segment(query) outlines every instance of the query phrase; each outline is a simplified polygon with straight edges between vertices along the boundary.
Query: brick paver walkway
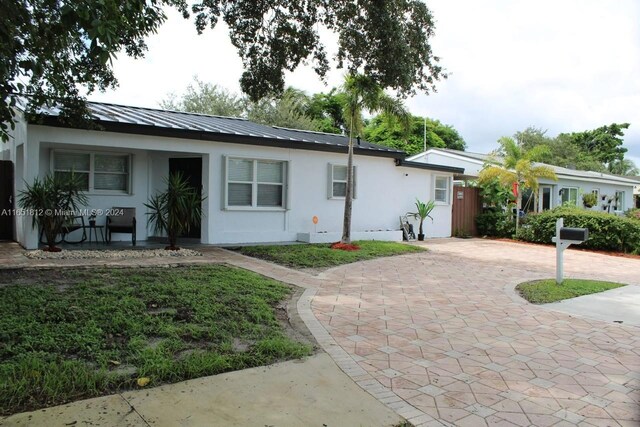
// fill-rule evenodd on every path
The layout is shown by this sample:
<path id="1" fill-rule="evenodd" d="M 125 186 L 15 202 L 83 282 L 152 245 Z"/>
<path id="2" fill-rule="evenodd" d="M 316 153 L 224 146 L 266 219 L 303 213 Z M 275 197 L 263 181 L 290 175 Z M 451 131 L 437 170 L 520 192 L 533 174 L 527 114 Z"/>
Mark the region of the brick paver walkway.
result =
<path id="1" fill-rule="evenodd" d="M 307 289 L 298 303 L 298 312 L 318 341 L 344 371 L 363 388 L 416 425 L 435 426 L 636 426 L 640 425 L 640 328 L 575 317 L 528 304 L 512 291 L 517 282 L 553 276 L 555 257 L 554 248 L 493 241 L 446 239 L 426 242 L 431 252 L 376 260 L 342 266 L 314 276 L 212 247 L 200 247 L 203 257 L 114 260 L 35 261 L 26 259 L 15 244 L 0 243 L 0 268 L 91 265 L 142 266 L 222 262 L 245 268 Z M 617 281 L 640 286 L 640 260 L 569 251 L 565 254 L 566 275 Z"/>
<path id="2" fill-rule="evenodd" d="M 323 283 L 310 299 L 313 313 L 328 334 L 323 341 L 345 371 L 359 384 L 417 425 L 494 426 L 636 426 L 640 425 L 640 328 L 574 317 L 529 304 L 514 294 L 513 285 L 523 281 L 554 276 L 555 254 L 554 248 L 493 241 L 448 239 L 428 242 L 430 253 L 382 259 L 339 267 L 322 274 Z M 611 280 L 640 285 L 640 260 L 573 251 L 565 253 L 567 275 Z M 337 343 L 340 349 L 331 348 L 331 342 Z"/>

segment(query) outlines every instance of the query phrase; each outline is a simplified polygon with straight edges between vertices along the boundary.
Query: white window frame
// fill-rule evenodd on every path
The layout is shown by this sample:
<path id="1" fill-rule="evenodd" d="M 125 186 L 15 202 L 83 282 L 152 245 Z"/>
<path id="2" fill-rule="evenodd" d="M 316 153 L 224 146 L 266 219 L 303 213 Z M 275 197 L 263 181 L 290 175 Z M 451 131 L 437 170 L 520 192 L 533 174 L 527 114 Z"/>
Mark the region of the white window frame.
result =
<path id="1" fill-rule="evenodd" d="M 619 194 L 620 196 L 616 202 L 615 201 L 616 205 L 615 212 L 624 212 L 625 210 L 625 197 L 626 195 L 624 190 L 616 190 L 614 194 L 614 197 L 618 197 Z"/>
<path id="2" fill-rule="evenodd" d="M 70 172 L 69 170 L 59 169 L 55 169 L 55 156 L 59 154 L 76 154 L 89 155 L 89 171 L 79 170 L 74 172 L 88 173 L 89 177 L 89 187 L 86 193 L 90 195 L 132 195 L 132 177 L 133 173 L 132 168 L 133 162 L 131 153 L 117 152 L 109 152 L 59 149 L 52 149 L 50 159 L 50 169 L 52 173 L 59 172 Z M 109 174 L 120 174 L 127 175 L 127 190 L 103 190 L 94 188 L 94 178 L 95 174 L 104 173 L 95 170 L 95 155 L 114 156 L 127 157 L 128 166 L 128 173 L 110 172 L 103 172 Z"/>
<path id="3" fill-rule="evenodd" d="M 334 178 L 334 169 L 337 167 L 347 168 L 347 164 L 333 163 L 328 163 L 328 169 L 327 176 L 328 174 L 327 187 L 327 198 L 331 200 L 344 200 L 346 196 L 338 196 L 334 195 L 333 190 L 333 183 L 345 183 L 346 187 L 346 180 L 339 180 Z M 355 199 L 357 198 L 357 181 L 358 183 L 357 175 L 357 166 L 353 164 L 353 185 L 352 198 Z"/>
<path id="4" fill-rule="evenodd" d="M 576 193 L 575 204 L 573 205 L 578 206 L 579 188 L 577 187 L 562 187 L 561 191 L 560 202 L 560 206 L 564 205 L 565 202 L 562 200 L 564 196 L 565 190 L 570 192 L 569 193 L 570 195 L 571 190 L 575 190 Z M 568 201 L 571 201 L 571 198 L 569 196 Z"/>
<path id="5" fill-rule="evenodd" d="M 442 175 L 434 175 L 433 184 L 433 198 L 434 202 L 438 205 L 449 205 L 451 201 L 451 181 L 452 181 L 450 176 Z M 445 190 L 445 200 L 439 200 L 435 197 L 437 193 L 436 190 Z M 446 187 L 437 187 L 437 183 L 438 179 L 444 179 L 446 182 Z"/>
<path id="6" fill-rule="evenodd" d="M 223 175 L 224 182 L 223 195 L 224 193 L 223 210 L 236 211 L 286 211 L 288 208 L 288 183 L 289 161 L 280 159 L 262 158 L 235 156 L 224 156 L 224 177 Z M 252 201 L 251 206 L 240 206 L 228 205 L 229 193 L 228 189 L 230 183 L 252 184 Z M 275 185 L 282 185 L 282 206 L 257 206 L 258 194 L 258 184 Z M 251 182 L 247 181 L 229 181 L 229 160 L 236 160 L 251 161 L 253 169 L 253 179 Z M 262 182 L 258 182 L 258 162 L 270 162 L 282 164 L 283 183 Z"/>

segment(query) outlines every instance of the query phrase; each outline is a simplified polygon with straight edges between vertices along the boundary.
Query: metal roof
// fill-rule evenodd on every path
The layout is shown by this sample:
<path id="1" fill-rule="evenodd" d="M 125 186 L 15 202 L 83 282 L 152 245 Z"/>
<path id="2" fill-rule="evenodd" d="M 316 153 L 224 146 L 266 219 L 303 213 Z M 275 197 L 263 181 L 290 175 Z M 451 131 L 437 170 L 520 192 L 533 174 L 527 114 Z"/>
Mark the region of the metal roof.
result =
<path id="1" fill-rule="evenodd" d="M 216 141 L 243 143 L 248 144 L 330 151 L 346 151 L 349 139 L 343 135 L 285 128 L 260 124 L 241 118 L 217 116 L 104 103 L 87 102 L 93 119 L 106 130 L 142 134 L 169 136 Z M 355 150 L 361 154 L 381 155 L 392 157 L 406 157 L 404 151 L 369 143 L 361 139 L 358 143 L 354 141 Z M 65 126 L 57 122 L 57 116 L 61 113 L 57 107 L 41 111 L 41 115 L 46 125 Z"/>

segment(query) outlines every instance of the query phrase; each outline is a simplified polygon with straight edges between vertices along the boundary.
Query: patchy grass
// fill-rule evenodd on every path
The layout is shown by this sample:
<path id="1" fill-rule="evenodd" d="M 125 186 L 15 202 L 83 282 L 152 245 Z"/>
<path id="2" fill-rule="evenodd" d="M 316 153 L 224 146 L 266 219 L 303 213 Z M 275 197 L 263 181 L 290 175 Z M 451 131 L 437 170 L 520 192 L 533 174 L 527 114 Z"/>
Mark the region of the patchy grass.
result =
<path id="1" fill-rule="evenodd" d="M 565 279 L 561 285 L 557 285 L 555 279 L 547 279 L 519 284 L 516 288 L 519 292 L 521 296 L 531 303 L 537 304 L 550 303 L 585 295 L 593 294 L 620 287 L 625 285 L 617 283 L 590 280 L 574 279 Z"/>
<path id="2" fill-rule="evenodd" d="M 7 271 L 0 271 L 0 414 L 8 414 L 137 387 L 138 378 L 150 378 L 150 386 L 273 363 L 310 354 L 312 347 L 289 339 L 276 316 L 276 305 L 291 294 L 291 289 L 283 284 L 240 269 L 224 266 L 195 266 L 175 268 Z"/>
<path id="3" fill-rule="evenodd" d="M 237 250 L 242 254 L 267 260 L 275 263 L 294 268 L 327 268 L 350 263 L 382 257 L 412 253 L 424 251 L 421 247 L 392 242 L 378 241 L 358 241 L 353 243 L 361 248 L 355 251 L 348 251 L 330 248 L 331 244 L 271 245 L 242 247 Z"/>

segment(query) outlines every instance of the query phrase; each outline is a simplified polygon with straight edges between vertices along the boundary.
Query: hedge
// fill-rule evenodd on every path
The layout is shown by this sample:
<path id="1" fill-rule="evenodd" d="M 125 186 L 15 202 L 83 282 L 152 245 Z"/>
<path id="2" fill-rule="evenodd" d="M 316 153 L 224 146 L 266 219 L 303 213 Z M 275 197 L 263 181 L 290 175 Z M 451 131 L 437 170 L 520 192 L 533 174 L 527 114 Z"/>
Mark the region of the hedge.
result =
<path id="1" fill-rule="evenodd" d="M 515 232 L 515 221 L 512 215 L 502 211 L 498 211 L 488 210 L 488 211 L 481 213 L 476 216 L 476 223 L 478 234 L 482 236 L 499 237 L 506 237 L 511 238 Z"/>
<path id="2" fill-rule="evenodd" d="M 558 218 L 564 218 L 564 227 L 588 228 L 590 238 L 579 246 L 587 248 L 610 251 L 628 252 L 640 255 L 640 221 L 601 212 L 564 207 L 559 207 L 552 210 L 536 214 L 529 214 L 517 234 L 517 238 L 525 241 L 543 243 L 551 243 L 552 238 L 555 234 L 555 225 Z"/>

